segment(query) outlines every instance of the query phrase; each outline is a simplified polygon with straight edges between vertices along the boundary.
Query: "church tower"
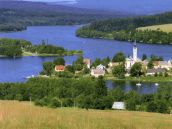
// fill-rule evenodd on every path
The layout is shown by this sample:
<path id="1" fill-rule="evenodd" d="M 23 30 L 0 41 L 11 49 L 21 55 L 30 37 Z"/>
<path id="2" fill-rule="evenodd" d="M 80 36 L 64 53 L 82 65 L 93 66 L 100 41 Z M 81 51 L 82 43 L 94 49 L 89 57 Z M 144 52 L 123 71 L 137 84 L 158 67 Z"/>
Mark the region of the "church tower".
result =
<path id="1" fill-rule="evenodd" d="M 133 45 L 133 59 L 135 63 L 137 60 L 137 45 L 136 40 Z"/>

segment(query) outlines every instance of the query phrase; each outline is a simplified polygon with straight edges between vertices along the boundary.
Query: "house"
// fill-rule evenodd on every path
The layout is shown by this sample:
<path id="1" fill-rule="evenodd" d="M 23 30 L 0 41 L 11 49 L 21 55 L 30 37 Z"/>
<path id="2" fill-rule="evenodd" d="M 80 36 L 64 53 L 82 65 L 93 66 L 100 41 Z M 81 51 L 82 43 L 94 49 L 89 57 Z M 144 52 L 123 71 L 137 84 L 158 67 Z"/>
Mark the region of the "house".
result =
<path id="1" fill-rule="evenodd" d="M 153 64 L 155 69 L 160 68 L 164 68 L 168 70 L 170 70 L 172 68 L 172 64 L 171 61 L 153 61 Z"/>
<path id="2" fill-rule="evenodd" d="M 107 65 L 111 68 L 112 68 L 121 64 L 123 63 L 121 62 L 111 62 Z"/>
<path id="3" fill-rule="evenodd" d="M 146 75 L 148 76 L 152 76 L 156 74 L 165 73 L 167 70 L 164 68 L 156 68 L 158 69 L 152 68 L 154 69 L 148 69 Z"/>
<path id="4" fill-rule="evenodd" d="M 172 67 L 171 61 L 159 61 L 159 64 L 160 68 L 164 68 L 168 70 L 170 70 Z"/>
<path id="5" fill-rule="evenodd" d="M 113 103 L 112 109 L 123 110 L 125 110 L 125 103 L 123 102 L 114 102 L 114 105 Z"/>
<path id="6" fill-rule="evenodd" d="M 104 76 L 105 74 L 105 70 L 101 69 L 92 69 L 91 71 L 91 75 L 97 78 L 100 76 Z"/>
<path id="7" fill-rule="evenodd" d="M 58 72 L 63 72 L 65 70 L 65 66 L 61 65 L 57 65 L 56 67 L 55 65 L 55 71 Z"/>
<path id="8" fill-rule="evenodd" d="M 153 64 L 155 69 L 159 68 L 159 61 L 154 61 L 152 62 Z"/>
<path id="9" fill-rule="evenodd" d="M 107 68 L 103 65 L 101 64 L 97 66 L 96 69 L 103 70 L 105 70 Z"/>
<path id="10" fill-rule="evenodd" d="M 83 62 L 87 67 L 89 70 L 91 67 L 91 60 L 89 59 L 84 59 Z"/>

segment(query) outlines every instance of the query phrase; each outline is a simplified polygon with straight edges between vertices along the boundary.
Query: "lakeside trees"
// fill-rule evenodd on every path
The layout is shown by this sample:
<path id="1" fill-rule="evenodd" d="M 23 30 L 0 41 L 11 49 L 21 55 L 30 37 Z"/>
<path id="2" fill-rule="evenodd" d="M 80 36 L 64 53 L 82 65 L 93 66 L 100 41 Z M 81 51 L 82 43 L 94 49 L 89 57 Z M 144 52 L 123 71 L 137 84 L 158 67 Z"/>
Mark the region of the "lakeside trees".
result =
<path id="1" fill-rule="evenodd" d="M 138 77 L 142 75 L 143 74 L 142 71 L 142 64 L 140 63 L 135 63 L 131 68 L 130 73 L 132 77 Z"/>
<path id="2" fill-rule="evenodd" d="M 124 64 L 120 64 L 122 65 L 115 66 L 112 70 L 112 72 L 114 76 L 120 78 L 118 79 L 122 79 L 125 78 L 125 74 L 126 72 Z"/>
<path id="3" fill-rule="evenodd" d="M 3 56 L 14 57 L 18 57 L 23 56 L 24 53 L 27 52 L 33 55 L 38 55 L 42 56 L 51 55 L 60 56 L 67 55 L 80 54 L 83 52 L 81 51 L 76 51 L 74 50 L 70 51 L 66 50 L 62 47 L 50 45 L 45 43 L 45 41 L 42 41 L 42 43 L 38 45 L 32 45 L 32 43 L 28 41 L 24 40 L 15 39 L 1 38 L 0 39 L 0 55 Z"/>
<path id="4" fill-rule="evenodd" d="M 172 105 L 172 87 L 167 85 L 163 86 L 159 86 L 157 92 L 153 94 L 140 95 L 134 91 L 132 91 L 125 93 L 119 88 L 110 90 L 107 90 L 104 79 L 101 77 L 97 79 L 87 78 L 72 79 L 66 78 L 51 79 L 53 78 L 33 78 L 29 80 L 25 83 L 8 83 L 0 84 L 0 100 L 13 100 L 28 101 L 31 99 L 36 105 L 52 107 L 52 108 L 61 107 L 71 107 L 76 106 L 81 108 L 92 109 L 111 109 L 112 105 L 114 101 L 125 101 L 127 110 L 134 110 L 154 112 L 169 113 L 169 110 Z"/>
<path id="5" fill-rule="evenodd" d="M 23 40 L 17 40 L 13 39 L 1 38 L 0 41 L 0 55 L 5 56 L 11 57 L 15 57 L 22 56 L 22 49 L 25 49 L 31 46 L 31 43 L 27 41 Z"/>

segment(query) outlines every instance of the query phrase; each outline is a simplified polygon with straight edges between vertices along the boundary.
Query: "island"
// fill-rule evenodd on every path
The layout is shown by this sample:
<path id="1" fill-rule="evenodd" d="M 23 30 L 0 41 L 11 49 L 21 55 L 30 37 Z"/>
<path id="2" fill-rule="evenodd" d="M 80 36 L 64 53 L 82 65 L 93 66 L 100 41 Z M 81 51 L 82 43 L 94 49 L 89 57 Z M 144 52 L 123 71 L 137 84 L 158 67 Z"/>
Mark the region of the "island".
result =
<path id="1" fill-rule="evenodd" d="M 5 38 L 1 38 L 0 41 L 0 57 L 14 57 L 31 56 L 60 56 L 73 55 L 82 54 L 82 51 L 78 50 L 67 50 L 62 47 L 56 46 L 55 46 L 48 44 L 44 41 L 39 45 L 32 45 L 32 43 L 28 41 L 24 40 L 12 39 Z"/>

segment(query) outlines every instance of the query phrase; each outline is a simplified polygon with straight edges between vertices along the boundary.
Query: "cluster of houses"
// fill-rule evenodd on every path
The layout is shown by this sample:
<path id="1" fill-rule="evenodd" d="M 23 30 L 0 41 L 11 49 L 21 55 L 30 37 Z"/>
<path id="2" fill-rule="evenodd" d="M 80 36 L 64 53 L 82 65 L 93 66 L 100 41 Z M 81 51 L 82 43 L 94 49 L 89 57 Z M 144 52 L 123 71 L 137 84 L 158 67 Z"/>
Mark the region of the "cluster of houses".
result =
<path id="1" fill-rule="evenodd" d="M 147 67 L 148 63 L 148 61 L 147 60 L 141 61 L 143 60 L 139 59 L 137 55 L 138 51 L 137 45 L 138 44 L 134 43 L 133 48 L 133 53 L 131 57 L 127 58 L 126 57 L 125 65 L 126 71 L 128 71 L 126 75 L 126 76 L 129 75 L 129 72 L 133 65 L 138 62 L 142 64 L 143 69 L 147 70 L 146 71 L 146 75 L 148 76 L 152 76 L 156 74 L 163 73 L 164 73 L 172 68 L 172 63 L 169 59 L 169 61 L 153 61 L 153 64 L 154 68 L 150 69 Z M 119 63 L 117 62 L 111 62 L 107 65 L 110 66 L 107 68 L 101 64 L 94 68 L 95 67 L 91 67 L 91 60 L 89 59 L 84 59 L 83 62 L 87 67 L 89 70 L 90 68 L 90 75 L 96 77 L 96 78 L 100 76 L 105 76 L 106 72 L 106 70 L 109 74 L 112 70 L 112 68 L 120 64 L 120 61 Z M 61 72 L 65 70 L 65 66 L 61 65 L 57 65 L 59 66 L 55 66 L 55 71 L 57 72 Z"/>
<path id="2" fill-rule="evenodd" d="M 171 68 L 172 70 L 172 62 L 170 60 L 166 61 L 155 61 L 151 62 L 153 63 L 153 67 L 154 68 L 150 69 L 147 67 L 149 62 L 147 61 L 149 60 L 146 60 L 142 61 L 142 60 L 138 58 L 137 53 L 138 51 L 136 43 L 134 43 L 133 48 L 133 56 L 128 58 L 126 58 L 125 65 L 127 71 L 129 71 L 134 64 L 138 62 L 142 64 L 143 69 L 147 70 L 146 71 L 146 75 L 148 76 L 152 76 L 156 74 L 164 73 L 170 70 Z"/>

